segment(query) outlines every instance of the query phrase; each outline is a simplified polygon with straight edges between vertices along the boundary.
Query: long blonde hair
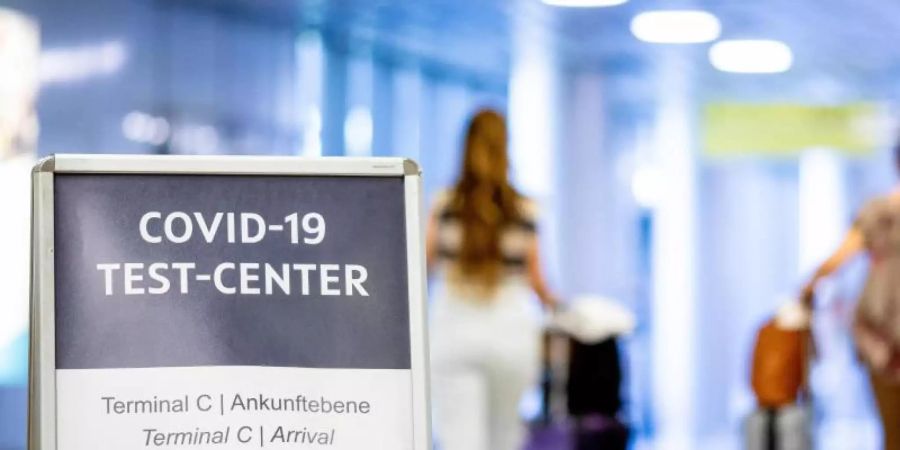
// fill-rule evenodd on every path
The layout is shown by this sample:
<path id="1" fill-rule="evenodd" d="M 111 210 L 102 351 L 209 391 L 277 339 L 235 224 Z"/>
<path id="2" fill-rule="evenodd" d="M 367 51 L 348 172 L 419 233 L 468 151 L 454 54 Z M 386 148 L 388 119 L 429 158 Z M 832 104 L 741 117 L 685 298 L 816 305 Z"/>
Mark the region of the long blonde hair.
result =
<path id="1" fill-rule="evenodd" d="M 504 260 L 501 247 L 501 239 L 504 228 L 522 218 L 520 209 L 521 197 L 509 182 L 509 163 L 507 147 L 507 129 L 504 117 L 494 110 L 485 109 L 476 113 L 470 121 L 465 138 L 464 156 L 459 177 L 451 193 L 449 207 L 459 221 L 461 229 L 461 243 L 455 270 L 457 276 L 478 287 L 484 293 L 489 294 L 495 290 L 503 274 Z"/>

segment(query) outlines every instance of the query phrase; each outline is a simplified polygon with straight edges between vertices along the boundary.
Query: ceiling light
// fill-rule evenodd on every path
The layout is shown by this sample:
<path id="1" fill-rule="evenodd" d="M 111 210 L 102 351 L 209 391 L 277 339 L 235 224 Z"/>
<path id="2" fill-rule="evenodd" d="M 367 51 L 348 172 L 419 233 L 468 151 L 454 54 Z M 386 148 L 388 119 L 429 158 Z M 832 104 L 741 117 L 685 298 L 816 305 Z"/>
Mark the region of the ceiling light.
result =
<path id="1" fill-rule="evenodd" d="M 746 73 L 777 73 L 784 72 L 790 69 L 793 63 L 793 54 L 790 47 L 782 42 L 774 40 L 723 40 L 713 45 L 709 52 L 709 59 L 712 65 L 719 70 L 727 72 Z"/>
<path id="2" fill-rule="evenodd" d="M 42 52 L 40 58 L 40 80 L 44 84 L 71 82 L 79 81 L 93 77 L 113 74 L 122 68 L 128 56 L 126 45 L 120 41 L 109 41 L 102 43 L 68 48 L 50 49 Z"/>
<path id="3" fill-rule="evenodd" d="M 170 124 L 164 117 L 157 117 L 138 111 L 132 111 L 123 118 L 121 126 L 123 135 L 131 141 L 159 146 L 167 142 L 170 136 Z"/>
<path id="4" fill-rule="evenodd" d="M 542 0 L 544 4 L 559 7 L 582 8 L 603 7 L 607 7 L 620 5 L 625 3 L 629 0 Z"/>
<path id="5" fill-rule="evenodd" d="M 673 10 L 669 11 L 652 11 L 639 14 L 631 21 L 631 31 L 639 39 L 646 42 L 659 43 L 681 44 L 710 42 L 718 38 L 721 32 L 721 26 L 717 17 L 707 12 L 690 10 Z"/>

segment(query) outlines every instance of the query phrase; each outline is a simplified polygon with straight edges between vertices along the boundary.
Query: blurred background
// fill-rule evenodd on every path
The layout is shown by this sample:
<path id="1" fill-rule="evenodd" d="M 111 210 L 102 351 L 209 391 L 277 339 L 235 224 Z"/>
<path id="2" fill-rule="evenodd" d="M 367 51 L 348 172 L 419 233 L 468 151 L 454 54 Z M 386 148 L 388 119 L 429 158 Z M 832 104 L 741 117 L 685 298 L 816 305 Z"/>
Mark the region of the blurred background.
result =
<path id="1" fill-rule="evenodd" d="M 878 0 L 417 0 L 3 0 L 0 13 L 0 449 L 24 449 L 26 413 L 29 167 L 38 157 L 56 153 L 234 154 L 404 156 L 422 163 L 428 197 L 454 180 L 465 121 L 479 107 L 489 106 L 507 112 L 516 183 L 542 204 L 544 245 L 553 286 L 567 296 L 589 294 L 613 297 L 637 313 L 640 328 L 626 341 L 627 411 L 637 449 L 740 449 L 742 420 L 755 408 L 748 381 L 750 352 L 757 327 L 836 245 L 866 198 L 889 190 L 896 181 L 892 153 L 900 89 L 900 3 Z M 849 338 L 849 321 L 865 268 L 863 260 L 825 286 L 816 325 L 821 355 L 812 374 L 818 448 L 875 450 L 880 439 L 870 394 Z M 526 418 L 539 409 L 534 400 L 522 406 Z"/>

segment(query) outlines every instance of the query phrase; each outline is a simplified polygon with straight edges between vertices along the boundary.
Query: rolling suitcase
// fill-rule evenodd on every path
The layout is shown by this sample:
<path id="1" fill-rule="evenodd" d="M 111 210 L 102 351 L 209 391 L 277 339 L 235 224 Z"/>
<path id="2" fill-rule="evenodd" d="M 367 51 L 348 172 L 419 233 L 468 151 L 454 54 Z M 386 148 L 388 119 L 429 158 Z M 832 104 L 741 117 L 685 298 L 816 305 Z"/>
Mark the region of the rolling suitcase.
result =
<path id="1" fill-rule="evenodd" d="M 572 338 L 569 365 L 569 378 L 567 386 L 567 400 L 569 414 L 576 420 L 575 450 L 626 450 L 630 431 L 618 418 L 622 408 L 621 386 L 622 380 L 622 370 L 617 339 L 613 337 L 594 344 L 584 344 Z"/>
<path id="2" fill-rule="evenodd" d="M 776 409 L 758 409 L 747 419 L 745 433 L 746 439 L 745 450 L 812 450 L 811 421 L 809 409 L 803 406 L 790 405 Z"/>
<path id="3" fill-rule="evenodd" d="M 569 365 L 569 377 L 566 390 L 569 415 L 576 417 L 580 417 L 592 415 L 600 415 L 611 417 L 618 415 L 622 407 L 621 389 L 622 379 L 622 371 L 617 339 L 613 337 L 594 344 L 584 344 L 572 338 Z"/>
<path id="4" fill-rule="evenodd" d="M 574 450 L 626 450 L 628 443 L 629 435 L 629 431 L 627 427 L 617 419 L 603 416 L 595 416 L 593 417 L 583 418 L 579 419 L 575 434 L 575 441 Z"/>
<path id="5" fill-rule="evenodd" d="M 808 382 L 810 359 L 814 351 L 811 328 L 811 299 L 801 303 L 791 303 L 782 308 L 774 318 L 766 322 L 758 331 L 753 353 L 751 377 L 751 384 L 759 406 L 745 422 L 745 450 L 812 450 L 812 424 L 810 410 L 811 398 Z"/>

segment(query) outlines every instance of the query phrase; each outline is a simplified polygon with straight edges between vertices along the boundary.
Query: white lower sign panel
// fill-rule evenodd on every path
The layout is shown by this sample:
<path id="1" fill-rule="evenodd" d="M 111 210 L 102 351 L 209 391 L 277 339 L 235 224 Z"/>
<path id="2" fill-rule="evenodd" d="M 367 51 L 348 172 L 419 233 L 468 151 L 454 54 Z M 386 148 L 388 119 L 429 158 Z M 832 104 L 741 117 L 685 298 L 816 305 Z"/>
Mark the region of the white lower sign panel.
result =
<path id="1" fill-rule="evenodd" d="M 362 449 L 413 450 L 411 381 L 410 370 L 320 369 L 261 367 L 192 367 L 184 368 L 111 369 L 70 369 L 57 371 L 58 419 L 58 449 L 63 450 L 134 449 L 150 448 L 231 449 L 267 448 L 275 449 L 324 448 L 340 450 Z"/>

